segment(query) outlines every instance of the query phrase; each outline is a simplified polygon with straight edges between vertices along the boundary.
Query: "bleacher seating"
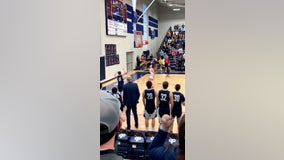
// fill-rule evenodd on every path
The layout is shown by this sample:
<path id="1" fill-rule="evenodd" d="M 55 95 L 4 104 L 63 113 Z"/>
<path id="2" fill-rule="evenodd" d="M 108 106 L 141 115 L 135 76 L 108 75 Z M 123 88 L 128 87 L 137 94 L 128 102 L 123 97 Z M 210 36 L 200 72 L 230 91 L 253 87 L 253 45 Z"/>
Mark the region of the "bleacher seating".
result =
<path id="1" fill-rule="evenodd" d="M 144 133 L 140 131 L 135 131 L 133 130 L 129 132 L 129 144 L 130 142 L 129 157 L 127 158 L 132 159 L 144 159 L 145 155 L 145 142 Z"/>
<path id="2" fill-rule="evenodd" d="M 117 133 L 116 138 L 115 148 L 117 153 L 123 157 L 125 158 L 128 157 L 129 149 L 130 148 L 129 145 L 129 138 L 127 130 L 121 130 L 121 131 Z"/>
<path id="3" fill-rule="evenodd" d="M 122 156 L 126 159 L 135 159 L 139 160 L 143 159 L 147 160 L 149 156 L 148 155 L 148 149 L 157 132 L 153 131 L 133 130 L 127 130 L 121 129 L 116 135 L 115 145 L 116 153 Z M 177 134 L 173 133 L 169 133 L 167 138 L 165 141 L 164 145 L 168 145 L 169 142 L 173 145 L 178 145 L 178 138 Z"/>
<path id="4" fill-rule="evenodd" d="M 178 63 L 177 60 L 179 57 L 179 56 L 184 54 L 185 44 L 185 36 L 184 25 L 175 25 L 172 30 L 172 27 L 169 28 L 166 34 L 162 43 L 161 44 L 159 52 L 157 53 L 157 57 L 160 57 L 161 54 L 160 51 L 164 52 L 169 58 L 170 60 L 170 67 L 173 71 L 174 70 L 184 71 L 184 62 L 182 63 Z"/>

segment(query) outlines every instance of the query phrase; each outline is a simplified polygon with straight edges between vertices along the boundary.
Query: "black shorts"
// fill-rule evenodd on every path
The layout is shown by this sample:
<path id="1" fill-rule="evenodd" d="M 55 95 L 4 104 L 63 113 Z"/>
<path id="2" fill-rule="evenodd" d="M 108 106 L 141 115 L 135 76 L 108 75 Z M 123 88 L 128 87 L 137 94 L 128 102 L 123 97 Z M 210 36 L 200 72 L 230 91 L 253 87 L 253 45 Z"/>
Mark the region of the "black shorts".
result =
<path id="1" fill-rule="evenodd" d="M 180 112 L 178 111 L 174 112 L 171 113 L 172 118 L 176 118 L 174 117 L 180 118 L 182 114 L 181 110 Z"/>
<path id="2" fill-rule="evenodd" d="M 160 117 L 161 117 L 165 114 L 171 115 L 170 114 L 170 110 L 169 109 L 159 108 L 158 112 L 159 116 Z"/>
<path id="3" fill-rule="evenodd" d="M 123 88 L 123 85 L 118 85 L 118 91 L 121 92 L 122 92 Z"/>

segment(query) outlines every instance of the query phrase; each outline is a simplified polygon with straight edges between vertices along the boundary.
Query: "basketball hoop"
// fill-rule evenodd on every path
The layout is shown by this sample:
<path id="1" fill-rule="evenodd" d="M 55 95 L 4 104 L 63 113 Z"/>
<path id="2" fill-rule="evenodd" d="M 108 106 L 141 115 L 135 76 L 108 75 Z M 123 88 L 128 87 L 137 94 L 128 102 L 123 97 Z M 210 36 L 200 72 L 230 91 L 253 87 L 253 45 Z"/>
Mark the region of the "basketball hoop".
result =
<path id="1" fill-rule="evenodd" d="M 134 43 L 135 47 L 142 47 L 143 45 L 142 36 L 142 32 L 140 31 L 135 31 L 134 34 Z"/>

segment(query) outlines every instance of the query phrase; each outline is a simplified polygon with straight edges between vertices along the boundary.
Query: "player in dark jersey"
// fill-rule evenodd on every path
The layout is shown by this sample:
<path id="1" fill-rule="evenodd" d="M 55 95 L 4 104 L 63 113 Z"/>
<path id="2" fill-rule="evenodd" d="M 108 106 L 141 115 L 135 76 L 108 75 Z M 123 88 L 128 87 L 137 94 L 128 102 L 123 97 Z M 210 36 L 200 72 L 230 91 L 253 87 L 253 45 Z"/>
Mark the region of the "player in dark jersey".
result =
<path id="1" fill-rule="evenodd" d="M 169 83 L 166 81 L 164 81 L 162 85 L 163 87 L 163 89 L 159 91 L 157 97 L 157 101 L 158 111 L 159 121 L 161 121 L 162 116 L 165 114 L 171 115 L 171 113 L 170 113 L 172 109 L 173 105 L 173 96 L 171 92 L 167 90 Z"/>
<path id="2" fill-rule="evenodd" d="M 117 78 L 117 87 L 119 92 L 121 93 L 123 89 L 124 83 L 124 79 L 122 74 L 121 71 L 118 71 L 116 75 L 115 73 L 115 77 Z"/>
<path id="3" fill-rule="evenodd" d="M 152 119 L 152 129 L 154 132 L 155 128 L 155 119 L 157 114 L 156 113 L 155 99 L 156 95 L 155 91 L 152 87 L 152 83 L 151 81 L 147 81 L 146 83 L 147 89 L 146 88 L 142 94 L 143 99 L 143 103 L 145 107 L 144 114 L 145 120 L 145 124 L 146 130 L 148 130 L 149 124 L 149 119 Z"/>
<path id="4" fill-rule="evenodd" d="M 123 100 L 121 94 L 120 95 L 117 91 L 117 89 L 118 88 L 114 87 L 113 86 L 111 94 L 119 100 L 121 105 L 120 109 L 123 113 L 124 111 L 124 107 Z"/>
<path id="5" fill-rule="evenodd" d="M 181 87 L 180 84 L 176 84 L 175 86 L 175 90 L 177 91 L 172 92 L 173 96 L 173 100 L 174 104 L 171 112 L 171 115 L 173 119 L 177 118 L 177 126 L 179 126 L 179 122 L 182 114 L 182 105 L 185 105 L 185 99 L 184 95 L 180 92 L 179 91 Z M 173 124 L 170 129 L 171 131 L 173 127 Z"/>

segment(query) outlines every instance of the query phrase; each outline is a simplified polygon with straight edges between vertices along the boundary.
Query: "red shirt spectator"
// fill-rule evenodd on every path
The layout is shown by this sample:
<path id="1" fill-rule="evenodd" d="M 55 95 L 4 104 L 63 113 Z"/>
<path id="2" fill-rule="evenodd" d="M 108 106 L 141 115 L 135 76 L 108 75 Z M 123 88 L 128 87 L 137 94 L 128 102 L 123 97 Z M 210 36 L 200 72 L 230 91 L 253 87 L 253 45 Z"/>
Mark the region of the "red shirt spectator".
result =
<path id="1" fill-rule="evenodd" d="M 169 64 L 169 58 L 167 58 L 169 57 L 165 58 L 165 65 L 168 66 Z"/>
<path id="2" fill-rule="evenodd" d="M 142 64 L 143 62 L 144 64 L 145 59 L 144 55 L 143 57 L 142 55 L 140 60 Z"/>
<path id="3" fill-rule="evenodd" d="M 175 49 L 173 52 L 173 56 L 176 56 L 177 55 L 177 51 Z"/>

